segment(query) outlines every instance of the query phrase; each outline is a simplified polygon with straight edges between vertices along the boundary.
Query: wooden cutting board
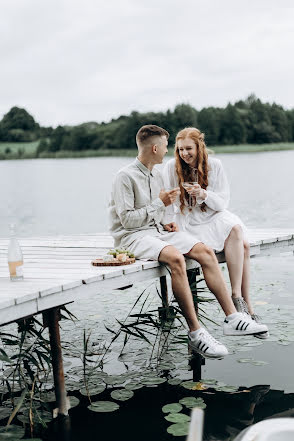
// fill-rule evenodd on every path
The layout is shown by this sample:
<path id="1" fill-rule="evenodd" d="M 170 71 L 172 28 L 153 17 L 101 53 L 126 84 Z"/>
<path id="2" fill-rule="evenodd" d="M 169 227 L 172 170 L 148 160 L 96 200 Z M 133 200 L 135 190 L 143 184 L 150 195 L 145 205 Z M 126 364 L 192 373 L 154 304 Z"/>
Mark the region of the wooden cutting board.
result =
<path id="1" fill-rule="evenodd" d="M 126 265 L 130 264 L 135 263 L 135 258 L 131 258 L 127 257 L 127 260 L 124 262 L 122 262 L 118 260 L 115 258 L 111 261 L 106 262 L 101 258 L 96 259 L 92 260 L 91 264 L 94 266 L 117 266 Z"/>

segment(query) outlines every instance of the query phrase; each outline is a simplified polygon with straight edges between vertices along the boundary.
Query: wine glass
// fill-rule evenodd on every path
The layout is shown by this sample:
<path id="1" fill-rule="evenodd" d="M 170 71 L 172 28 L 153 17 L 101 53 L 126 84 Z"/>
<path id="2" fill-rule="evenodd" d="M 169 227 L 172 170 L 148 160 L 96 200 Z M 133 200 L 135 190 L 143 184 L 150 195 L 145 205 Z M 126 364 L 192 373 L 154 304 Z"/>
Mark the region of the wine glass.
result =
<path id="1" fill-rule="evenodd" d="M 189 196 L 189 206 L 190 208 L 194 206 L 195 204 L 195 199 L 187 190 L 194 187 L 198 182 L 196 181 L 187 181 L 182 183 L 183 188 L 188 192 Z"/>
<path id="2" fill-rule="evenodd" d="M 182 183 L 183 188 L 187 191 L 187 189 L 192 188 L 198 183 L 197 169 L 195 168 L 194 168 L 190 171 L 192 171 L 192 178 L 190 181 L 186 181 Z M 190 208 L 196 205 L 196 198 L 194 197 L 188 192 L 189 196 L 189 206 Z"/>

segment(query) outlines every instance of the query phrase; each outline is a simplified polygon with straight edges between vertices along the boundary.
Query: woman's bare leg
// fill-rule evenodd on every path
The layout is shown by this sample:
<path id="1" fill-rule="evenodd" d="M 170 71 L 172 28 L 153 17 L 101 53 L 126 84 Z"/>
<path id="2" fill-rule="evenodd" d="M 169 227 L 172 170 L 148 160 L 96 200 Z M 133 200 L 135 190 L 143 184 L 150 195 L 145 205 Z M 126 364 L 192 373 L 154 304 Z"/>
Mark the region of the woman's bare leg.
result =
<path id="1" fill-rule="evenodd" d="M 230 279 L 232 291 L 232 297 L 241 297 L 242 293 L 242 283 L 244 260 L 244 252 L 243 233 L 240 225 L 235 225 L 232 229 L 224 244 L 224 251 Z M 247 280 L 245 276 L 244 283 L 244 288 Z"/>
<path id="2" fill-rule="evenodd" d="M 237 312 L 231 298 L 214 252 L 213 250 L 202 243 L 197 243 L 191 250 L 187 255 L 189 257 L 199 262 L 202 268 L 204 277 L 207 285 L 211 292 L 215 295 L 223 310 L 226 316 Z"/>
<path id="3" fill-rule="evenodd" d="M 244 248 L 244 259 L 243 268 L 242 281 L 241 288 L 242 296 L 246 302 L 248 306 L 248 309 L 251 315 L 255 313 L 254 312 L 251 302 L 250 297 L 250 244 L 246 241 L 245 240 L 243 244 Z"/>

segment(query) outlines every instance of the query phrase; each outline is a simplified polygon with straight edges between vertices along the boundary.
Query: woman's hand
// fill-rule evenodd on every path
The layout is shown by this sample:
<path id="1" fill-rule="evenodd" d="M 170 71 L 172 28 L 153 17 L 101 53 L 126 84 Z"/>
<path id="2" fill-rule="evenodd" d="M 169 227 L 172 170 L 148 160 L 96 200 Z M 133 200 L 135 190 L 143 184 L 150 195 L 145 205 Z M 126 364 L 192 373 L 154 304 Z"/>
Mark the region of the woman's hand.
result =
<path id="1" fill-rule="evenodd" d="M 195 184 L 193 187 L 187 188 L 186 189 L 187 192 L 192 196 L 199 197 L 197 198 L 205 199 L 206 195 L 204 190 L 201 188 L 199 184 Z"/>
<path id="2" fill-rule="evenodd" d="M 173 232 L 179 231 L 179 229 L 176 223 L 175 222 L 171 222 L 173 223 L 165 224 L 163 227 L 166 231 Z"/>

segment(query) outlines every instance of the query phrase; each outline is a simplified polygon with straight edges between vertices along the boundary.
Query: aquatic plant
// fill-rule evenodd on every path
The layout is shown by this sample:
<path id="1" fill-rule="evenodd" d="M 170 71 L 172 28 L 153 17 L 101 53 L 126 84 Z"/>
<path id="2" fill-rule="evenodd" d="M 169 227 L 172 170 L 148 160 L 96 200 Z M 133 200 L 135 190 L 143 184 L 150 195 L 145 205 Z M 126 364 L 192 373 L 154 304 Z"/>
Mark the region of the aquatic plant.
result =
<path id="1" fill-rule="evenodd" d="M 14 331 L 8 332 L 0 331 L 0 360 L 2 363 L 2 370 L 0 378 L 2 385 L 0 419 L 8 418 L 6 428 L 10 427 L 15 418 L 25 424 L 29 424 L 29 430 L 32 437 L 35 427 L 39 425 L 45 428 L 52 417 L 51 409 L 47 402 L 50 401 L 47 390 L 53 388 L 53 380 L 51 374 L 51 350 L 48 336 L 48 332 L 43 324 L 36 317 L 32 317 L 18 322 L 18 328 Z M 72 319 L 73 315 L 64 306 L 61 310 L 61 318 L 66 319 Z"/>

